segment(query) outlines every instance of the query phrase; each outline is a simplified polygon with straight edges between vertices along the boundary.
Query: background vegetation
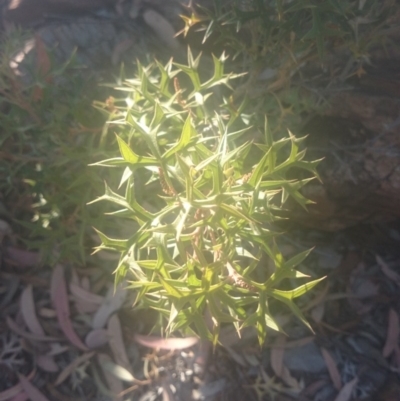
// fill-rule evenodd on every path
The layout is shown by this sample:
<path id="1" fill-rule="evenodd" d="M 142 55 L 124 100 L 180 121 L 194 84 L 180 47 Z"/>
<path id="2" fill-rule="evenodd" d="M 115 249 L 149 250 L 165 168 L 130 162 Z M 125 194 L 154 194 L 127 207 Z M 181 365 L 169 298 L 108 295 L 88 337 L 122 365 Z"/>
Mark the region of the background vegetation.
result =
<path id="1" fill-rule="evenodd" d="M 44 261 L 68 260 L 84 265 L 95 242 L 92 227 L 113 236 L 123 235 L 124 230 L 114 217 L 103 217 L 106 206 L 100 203 L 87 207 L 88 203 L 102 192 L 105 178 L 109 189 L 118 186 L 120 172 L 114 169 L 95 169 L 87 165 L 115 156 L 116 144 L 113 131 L 120 133 L 119 145 L 123 158 L 129 157 L 122 150 L 127 142 L 141 149 L 141 158 L 157 158 L 148 167 L 161 168 L 161 187 L 155 183 L 158 172 L 150 170 L 143 176 L 150 181 L 148 189 L 142 182 L 141 206 L 161 188 L 170 197 L 174 180 L 180 181 L 183 197 L 217 195 L 217 187 L 226 190 L 249 173 L 252 189 L 237 188 L 256 203 L 259 181 L 268 178 L 276 181 L 291 180 L 271 187 L 263 203 L 279 193 L 285 201 L 289 194 L 305 207 L 306 201 L 298 191 L 310 175 L 299 175 L 298 171 L 286 177 L 282 174 L 291 164 L 304 169 L 303 154 L 293 136 L 285 138 L 286 127 L 298 126 L 305 114 L 319 110 L 325 103 L 324 91 L 335 81 L 343 81 L 353 74 L 362 74 L 364 64 L 368 62 L 368 49 L 382 39 L 377 33 L 391 11 L 387 4 L 370 1 L 328 1 L 268 2 L 254 0 L 250 2 L 236 1 L 233 7 L 216 0 L 214 12 L 203 11 L 186 18 L 184 33 L 200 31 L 201 40 L 215 52 L 224 47 L 230 56 L 229 67 L 235 73 L 247 72 L 233 81 L 233 93 L 227 90 L 229 76 L 222 73 L 222 59 L 208 57 L 207 68 L 201 69 L 200 59 L 189 57 L 189 65 L 158 67 L 156 75 L 151 76 L 154 66 L 139 66 L 139 76 L 125 80 L 123 71 L 112 89 L 96 87 L 94 77 L 83 75 L 73 58 L 61 66 L 52 64 L 52 57 L 38 41 L 36 65 L 31 65 L 32 81 L 25 85 L 8 63 L 27 38 L 17 31 L 2 40 L 1 97 L 3 111 L 0 122 L 2 151 L 0 184 L 5 206 L 4 214 L 20 225 L 20 241 L 32 249 L 40 249 Z M 231 212 L 229 224 L 242 226 L 243 212 L 248 213 L 247 220 L 265 213 L 270 224 L 284 204 L 272 202 L 258 211 L 255 205 L 245 207 L 234 192 L 232 198 L 224 207 Z M 177 244 L 185 226 L 188 211 L 174 216 Z M 213 171 L 212 146 L 218 156 L 226 159 L 218 171 L 220 182 L 217 186 Z M 148 129 L 168 156 L 166 162 L 143 134 Z M 127 268 L 122 263 L 136 238 L 129 227 L 129 238 L 125 244 L 118 272 Z M 345 69 L 338 74 L 332 59 L 343 51 L 348 60 Z M 257 141 L 267 134 L 266 143 L 251 151 L 245 141 L 253 139 Z M 237 272 L 250 288 L 257 286 L 253 278 L 247 277 L 242 265 Z M 108 190 L 107 196 L 114 201 L 134 202 L 127 191 L 123 199 Z M 196 273 L 192 279 L 202 279 L 201 288 L 214 285 L 213 280 L 223 272 L 220 267 L 218 273 L 208 283 Z M 191 169 L 200 164 L 205 170 L 204 177 L 198 181 Z M 155 272 L 142 271 L 135 279 L 153 281 Z M 131 173 L 126 169 L 121 182 L 132 186 Z M 214 75 L 203 80 L 204 71 L 213 63 Z M 172 149 L 185 152 L 171 163 Z M 265 249 L 278 265 L 279 252 Z M 186 279 L 188 273 L 177 270 L 175 280 Z M 195 160 L 188 148 L 189 144 L 201 155 Z M 172 304 L 156 306 L 169 314 Z M 139 227 L 145 222 L 135 214 L 139 210 L 132 210 Z M 103 236 L 103 247 L 112 248 L 110 240 Z M 138 243 L 145 245 L 149 237 L 148 231 Z M 201 187 L 198 192 L 190 193 L 190 185 Z M 229 321 L 241 314 L 237 309 L 235 314 L 224 318 Z M 269 123 L 269 135 L 264 128 L 265 115 Z M 274 176 L 274 170 L 283 165 L 282 173 Z M 163 214 L 163 209 L 156 204 L 150 206 Z M 315 163 L 306 168 L 315 175 Z M 259 164 L 248 162 L 253 158 L 261 158 Z M 257 247 L 253 238 L 248 240 L 251 246 Z M 290 152 L 283 146 L 291 143 Z M 238 156 L 238 166 L 232 162 Z M 104 102 L 91 103 L 100 98 Z M 168 292 L 166 283 L 162 290 Z M 123 97 L 117 95 L 122 89 Z"/>

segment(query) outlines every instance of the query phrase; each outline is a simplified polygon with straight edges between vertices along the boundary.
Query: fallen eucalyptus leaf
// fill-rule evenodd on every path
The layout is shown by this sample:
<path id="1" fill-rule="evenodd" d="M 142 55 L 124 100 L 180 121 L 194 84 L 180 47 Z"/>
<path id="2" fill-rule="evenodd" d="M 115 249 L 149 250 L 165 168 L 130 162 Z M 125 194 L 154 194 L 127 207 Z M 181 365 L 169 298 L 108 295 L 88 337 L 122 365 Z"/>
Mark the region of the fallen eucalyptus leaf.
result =
<path id="1" fill-rule="evenodd" d="M 29 397 L 30 401 L 49 401 L 47 397 L 46 397 L 30 382 L 28 378 L 20 374 L 18 374 L 19 381 L 24 391 Z"/>
<path id="2" fill-rule="evenodd" d="M 70 342 L 83 351 L 87 351 L 88 349 L 83 343 L 76 333 L 73 327 L 70 317 L 70 313 L 68 296 L 66 283 L 64 277 L 64 270 L 62 266 L 58 265 L 55 269 L 52 276 L 51 287 L 51 292 L 53 304 L 57 314 L 57 317 L 60 327 Z"/>
<path id="3" fill-rule="evenodd" d="M 95 314 L 92 321 L 92 329 L 99 329 L 103 328 L 106 324 L 110 316 L 115 312 L 120 309 L 124 302 L 126 297 L 126 283 L 121 283 L 115 288 L 111 286 L 106 296 L 106 297 L 100 307 Z"/>
<path id="4" fill-rule="evenodd" d="M 350 401 L 352 396 L 353 391 L 358 382 L 358 378 L 357 377 L 355 378 L 344 385 L 337 396 L 334 401 Z"/>
<path id="5" fill-rule="evenodd" d="M 33 296 L 33 289 L 31 283 L 26 287 L 25 287 L 21 295 L 21 309 L 22 315 L 26 324 L 32 333 L 42 336 L 46 335 L 39 322 L 36 315 L 35 304 Z"/>
<path id="6" fill-rule="evenodd" d="M 107 336 L 109 340 L 109 345 L 112 351 L 116 364 L 123 367 L 127 370 L 130 371 L 132 368 L 127 355 L 122 335 L 121 326 L 117 315 L 114 315 L 109 318 L 107 329 Z"/>
<path id="7" fill-rule="evenodd" d="M 342 386 L 341 377 L 339 372 L 335 361 L 331 355 L 329 351 L 324 348 L 321 347 L 321 352 L 326 364 L 331 379 L 335 387 L 338 391 L 341 390 Z"/>
<path id="8" fill-rule="evenodd" d="M 393 352 L 398 345 L 400 334 L 400 324 L 398 315 L 394 309 L 390 309 L 389 314 L 388 321 L 388 325 L 386 341 L 382 353 L 385 358 L 386 358 Z"/>
<path id="9" fill-rule="evenodd" d="M 85 339 L 85 344 L 86 344 L 88 348 L 92 349 L 96 348 L 101 347 L 107 344 L 109 340 L 107 333 L 107 330 L 103 329 L 97 329 L 89 332 Z"/>
<path id="10" fill-rule="evenodd" d="M 90 359 L 95 355 L 95 351 L 90 351 L 92 352 L 85 353 L 83 354 L 79 357 L 75 359 L 67 366 L 66 366 L 58 376 L 54 384 L 56 386 L 57 386 L 64 382 L 79 366 L 85 362 Z"/>

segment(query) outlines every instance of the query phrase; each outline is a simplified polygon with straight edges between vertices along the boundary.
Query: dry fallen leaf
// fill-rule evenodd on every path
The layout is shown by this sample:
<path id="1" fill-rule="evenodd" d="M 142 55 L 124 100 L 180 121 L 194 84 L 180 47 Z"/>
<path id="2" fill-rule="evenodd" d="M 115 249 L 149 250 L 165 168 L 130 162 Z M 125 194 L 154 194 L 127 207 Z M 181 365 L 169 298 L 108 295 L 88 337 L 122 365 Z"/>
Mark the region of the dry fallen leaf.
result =
<path id="1" fill-rule="evenodd" d="M 25 401 L 29 400 L 29 396 L 24 392 L 22 392 L 20 393 L 8 401 Z"/>
<path id="2" fill-rule="evenodd" d="M 91 358 L 95 355 L 94 351 L 86 353 L 83 354 L 79 357 L 73 360 L 69 365 L 65 367 L 61 373 L 58 376 L 54 384 L 56 386 L 57 386 L 64 382 L 79 366 Z"/>
<path id="3" fill-rule="evenodd" d="M 64 271 L 62 265 L 57 265 L 53 273 L 51 283 L 51 295 L 54 307 L 57 313 L 57 317 L 60 327 L 70 342 L 78 348 L 86 352 L 88 349 L 83 343 L 74 330 L 70 318 L 70 313 L 68 299 L 67 289 L 64 277 Z"/>
<path id="4" fill-rule="evenodd" d="M 14 397 L 15 397 L 24 391 L 20 382 L 14 386 L 8 389 L 1 392 L 0 393 L 0 401 L 8 401 Z M 32 380 L 35 376 L 36 372 L 35 368 L 28 376 L 28 380 Z"/>
<path id="5" fill-rule="evenodd" d="M 358 382 L 358 378 L 357 377 L 355 378 L 344 385 L 337 396 L 334 401 L 350 401 L 352 396 L 353 391 Z"/>
<path id="6" fill-rule="evenodd" d="M 321 352 L 328 370 L 331 379 L 333 383 L 335 388 L 339 391 L 342 387 L 341 377 L 337 367 L 336 363 L 333 358 L 329 352 L 329 351 L 324 348 L 321 347 Z"/>
<path id="7" fill-rule="evenodd" d="M 99 309 L 99 305 L 103 302 L 103 297 L 93 294 L 83 288 L 77 284 L 71 282 L 69 286 L 71 294 L 74 296 L 75 301 L 75 305 L 80 314 L 89 313 L 94 313 Z"/>
<path id="8" fill-rule="evenodd" d="M 22 315 L 27 326 L 31 332 L 44 337 L 45 333 L 39 322 L 36 315 L 35 304 L 33 296 L 33 288 L 30 283 L 23 291 L 21 295 L 21 309 Z"/>
<path id="9" fill-rule="evenodd" d="M 104 297 L 94 294 L 85 289 L 78 285 L 73 283 L 72 282 L 69 286 L 72 295 L 73 295 L 80 300 L 96 305 L 98 307 L 104 301 Z"/>
<path id="10" fill-rule="evenodd" d="M 85 343 L 88 347 L 88 348 L 92 349 L 100 347 L 108 343 L 108 339 L 107 330 L 103 329 L 96 329 L 98 330 L 93 330 L 89 332 L 85 339 Z"/>
<path id="11" fill-rule="evenodd" d="M 303 390 L 303 386 L 292 376 L 289 369 L 284 365 L 283 364 L 281 378 L 290 388 L 292 392 L 299 393 Z"/>
<path id="12" fill-rule="evenodd" d="M 279 335 L 274 345 L 271 349 L 271 355 L 270 360 L 271 366 L 276 376 L 280 378 L 282 377 L 283 369 L 283 363 L 284 353 L 285 349 L 286 337 Z"/>
<path id="13" fill-rule="evenodd" d="M 400 287 L 400 275 L 391 269 L 389 267 L 385 262 L 380 256 L 376 255 L 376 260 L 378 264 L 381 268 L 382 272 L 391 280 L 395 282 L 398 287 Z"/>
<path id="14" fill-rule="evenodd" d="M 18 384 L 8 389 L 1 392 L 0 393 L 0 401 L 8 401 L 19 394 L 23 391 L 22 387 L 20 383 L 18 383 Z"/>
<path id="15" fill-rule="evenodd" d="M 54 306 L 57 296 L 58 286 L 60 282 L 64 279 L 64 270 L 62 266 L 61 265 L 57 265 L 54 269 L 51 277 L 50 288 L 50 292 L 51 302 Z"/>
<path id="16" fill-rule="evenodd" d="M 112 351 L 116 364 L 123 367 L 129 371 L 131 371 L 132 368 L 127 355 L 122 335 L 121 327 L 118 316 L 114 314 L 110 318 L 108 322 L 107 331 L 107 335 L 109 339 L 109 345 Z"/>
<path id="17" fill-rule="evenodd" d="M 54 337 L 52 337 L 42 336 L 30 333 L 25 331 L 12 319 L 8 316 L 7 315 L 6 320 L 7 324 L 10 329 L 17 334 L 22 337 L 33 341 L 38 341 L 49 342 L 58 341 L 61 339 Z"/>
<path id="18" fill-rule="evenodd" d="M 98 362 L 107 383 L 109 389 L 113 397 L 114 401 L 117 401 L 123 399 L 117 395 L 123 393 L 124 387 L 122 381 L 116 377 L 112 374 L 106 369 L 103 367 L 108 363 L 112 362 L 110 356 L 106 354 L 98 354 L 97 357 Z"/>
<path id="19" fill-rule="evenodd" d="M 18 267 L 22 268 L 33 267 L 38 264 L 40 260 L 40 256 L 38 252 L 34 252 L 22 250 L 14 247 L 8 246 L 10 247 L 6 247 L 5 253 L 7 257 L 13 261 Z"/>
<path id="20" fill-rule="evenodd" d="M 398 345 L 400 333 L 399 315 L 391 308 L 389 312 L 388 325 L 387 336 L 385 344 L 382 353 L 384 357 L 388 357 L 395 349 Z"/>
<path id="21" fill-rule="evenodd" d="M 93 329 L 99 329 L 103 328 L 106 324 L 110 316 L 118 310 L 120 309 L 123 304 L 126 297 L 126 283 L 120 283 L 116 288 L 110 287 L 105 299 L 104 299 L 102 304 L 93 317 L 92 326 Z"/>
<path id="22" fill-rule="evenodd" d="M 140 344 L 147 347 L 156 349 L 173 350 L 178 350 L 188 348 L 194 345 L 199 341 L 197 337 L 177 338 L 165 338 L 154 336 L 147 336 L 143 335 L 135 334 L 134 339 Z"/>
<path id="23" fill-rule="evenodd" d="M 29 397 L 30 401 L 49 401 L 47 397 L 46 397 L 30 382 L 28 378 L 20 374 L 18 374 L 19 381 L 24 391 Z"/>
<path id="24" fill-rule="evenodd" d="M 306 387 L 302 392 L 302 396 L 307 397 L 309 397 L 307 399 L 314 397 L 317 392 L 328 384 L 327 380 L 323 379 L 320 379 L 313 382 Z"/>

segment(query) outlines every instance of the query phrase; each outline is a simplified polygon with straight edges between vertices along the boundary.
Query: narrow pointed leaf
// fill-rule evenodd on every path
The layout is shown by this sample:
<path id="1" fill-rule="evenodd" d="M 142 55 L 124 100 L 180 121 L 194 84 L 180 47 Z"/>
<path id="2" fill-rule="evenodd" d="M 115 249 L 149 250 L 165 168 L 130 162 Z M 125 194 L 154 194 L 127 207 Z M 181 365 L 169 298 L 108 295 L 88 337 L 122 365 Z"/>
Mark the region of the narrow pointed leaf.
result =
<path id="1" fill-rule="evenodd" d="M 315 248 L 311 248 L 311 249 L 304 251 L 291 258 L 291 259 L 284 263 L 282 267 L 285 268 L 291 269 L 297 266 L 305 260 L 312 251 Z"/>
<path id="2" fill-rule="evenodd" d="M 275 289 L 271 290 L 272 294 L 276 295 L 275 294 L 285 298 L 289 300 L 291 300 L 305 294 L 306 293 L 312 289 L 313 287 L 326 278 L 327 277 L 323 277 L 312 281 L 300 286 L 293 290 L 289 291 L 284 291 Z"/>
<path id="3" fill-rule="evenodd" d="M 188 145 L 191 141 L 193 137 L 197 135 L 197 134 L 195 130 L 192 126 L 190 115 L 189 115 L 186 120 L 182 129 L 181 135 L 179 141 L 174 146 L 164 153 L 163 157 L 166 159 L 170 158 L 171 156 L 180 151 Z"/>
<path id="4" fill-rule="evenodd" d="M 116 135 L 121 155 L 125 161 L 133 165 L 137 165 L 137 164 L 145 166 L 153 166 L 158 165 L 157 159 L 137 155 L 128 145 L 123 139 Z"/>
<path id="5" fill-rule="evenodd" d="M 312 328 L 305 318 L 303 314 L 296 304 L 288 298 L 284 297 L 278 293 L 274 292 L 270 294 L 276 299 L 287 305 L 295 316 L 307 327 L 311 330 L 310 331 L 314 333 L 313 329 Z"/>

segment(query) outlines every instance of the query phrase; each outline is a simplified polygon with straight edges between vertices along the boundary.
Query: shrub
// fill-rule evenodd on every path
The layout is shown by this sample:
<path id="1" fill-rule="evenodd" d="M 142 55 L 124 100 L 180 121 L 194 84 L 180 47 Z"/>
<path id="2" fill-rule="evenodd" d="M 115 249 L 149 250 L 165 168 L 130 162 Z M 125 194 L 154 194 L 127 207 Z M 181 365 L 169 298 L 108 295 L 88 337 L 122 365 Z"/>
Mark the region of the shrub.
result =
<path id="1" fill-rule="evenodd" d="M 106 184 L 105 194 L 97 199 L 111 202 L 117 207 L 110 213 L 113 218 L 124 218 L 129 235 L 122 239 L 111 238 L 99 231 L 102 243 L 96 250 L 112 250 L 120 253 L 120 261 L 115 271 L 117 282 L 126 277 L 130 287 L 137 292 L 136 303 L 159 311 L 167 334 L 179 330 L 185 333 L 195 333 L 216 343 L 221 325 L 227 323 L 234 324 L 238 332 L 245 326 L 256 326 L 260 345 L 264 342 L 267 328 L 280 330 L 269 311 L 269 299 L 275 299 L 287 305 L 302 322 L 310 327 L 293 300 L 307 292 L 322 279 L 311 281 L 292 290 L 282 290 L 277 288 L 284 280 L 306 277 L 295 268 L 308 256 L 309 250 L 286 261 L 275 244 L 274 221 L 278 219 L 289 196 L 305 208 L 308 202 L 299 190 L 316 175 L 316 161 L 304 161 L 305 150 L 300 150 L 302 139 L 290 134 L 274 140 L 265 121 L 264 127 L 252 126 L 253 116 L 246 114 L 246 100 L 237 106 L 232 100 L 230 82 L 238 76 L 224 73 L 224 54 L 219 58 L 213 57 L 213 75 L 205 81 L 199 74 L 200 56 L 194 59 L 189 50 L 187 66 L 170 62 L 164 66 L 157 62 L 147 67 L 139 64 L 136 78 L 126 80 L 117 88 L 125 95 L 120 99 L 111 99 L 106 103 L 96 105 L 104 111 L 111 109 L 109 125 L 118 131 L 117 140 L 121 156 L 99 162 L 94 165 L 123 169 L 119 187 L 124 194 L 116 192 Z M 276 271 L 268 277 L 262 258 L 263 254 L 273 260 Z M 289 179 L 287 174 L 303 170 L 310 176 L 303 179 Z M 256 144 L 254 138 L 263 140 Z"/>

